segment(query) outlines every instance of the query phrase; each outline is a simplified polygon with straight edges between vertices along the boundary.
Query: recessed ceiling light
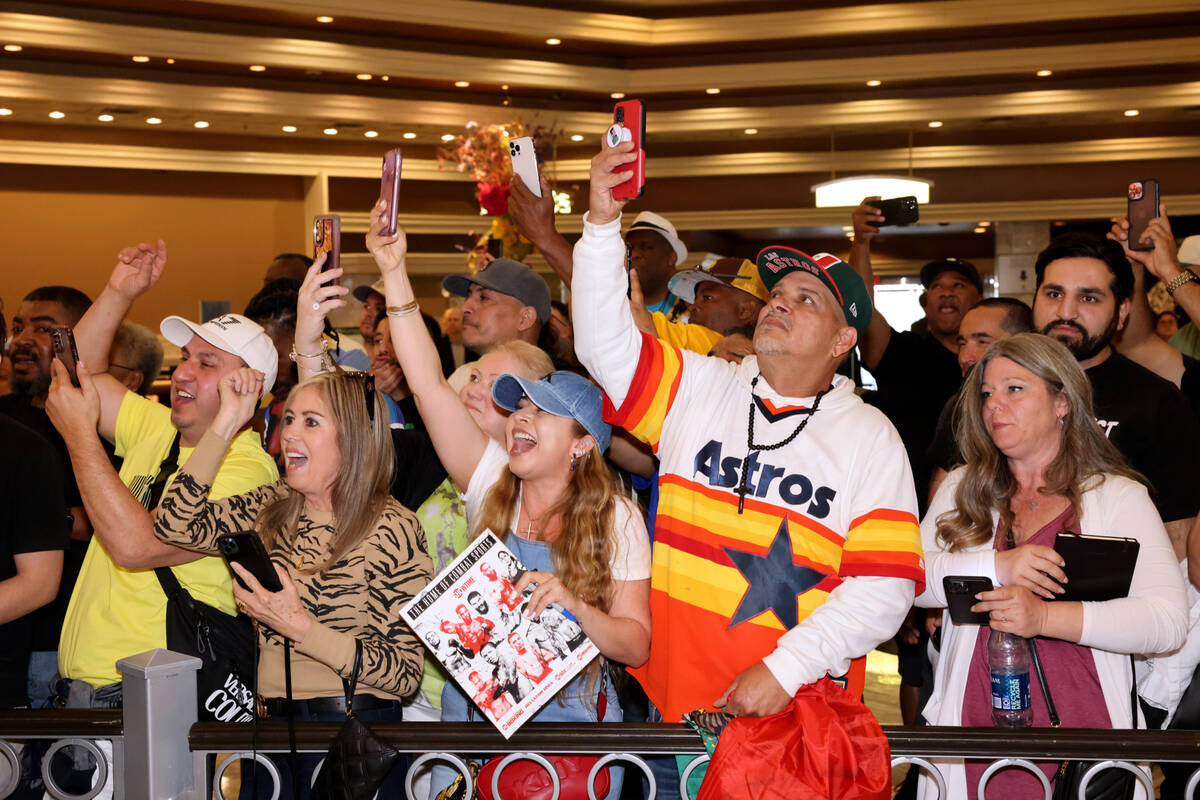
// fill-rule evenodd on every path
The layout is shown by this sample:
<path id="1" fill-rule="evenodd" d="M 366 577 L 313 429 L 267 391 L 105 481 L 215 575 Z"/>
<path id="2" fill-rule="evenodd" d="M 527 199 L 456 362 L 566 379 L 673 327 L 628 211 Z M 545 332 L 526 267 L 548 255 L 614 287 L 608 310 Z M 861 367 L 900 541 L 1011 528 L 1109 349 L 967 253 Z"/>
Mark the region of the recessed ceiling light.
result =
<path id="1" fill-rule="evenodd" d="M 65 113 L 57 110 L 49 112 L 48 116 L 53 119 L 61 119 L 65 117 Z"/>
<path id="2" fill-rule="evenodd" d="M 978 227 L 988 228 L 987 227 L 991 226 L 992 222 L 984 220 L 986 221 L 979 221 L 977 224 Z"/>
<path id="3" fill-rule="evenodd" d="M 406 132 L 402 134 L 404 139 L 415 139 L 417 135 L 415 132 Z"/>
<path id="4" fill-rule="evenodd" d="M 110 122 L 114 121 L 114 117 L 112 114 L 104 113 L 105 114 L 100 114 L 97 118 L 98 121 L 103 122 Z"/>
<path id="5" fill-rule="evenodd" d="M 168 65 L 172 65 L 176 63 L 176 60 L 173 58 L 168 58 L 167 57 L 166 62 Z"/>
<path id="6" fill-rule="evenodd" d="M 715 95 L 720 93 L 720 88 L 707 88 L 704 93 L 711 95 Z"/>
<path id="7" fill-rule="evenodd" d="M 389 81 L 390 77 L 389 75 L 382 75 L 381 78 L 382 81 Z"/>
<path id="8" fill-rule="evenodd" d="M 157 117 L 149 117 L 144 121 L 148 124 L 153 125 L 157 125 L 162 123 L 162 119 Z"/>
<path id="9" fill-rule="evenodd" d="M 209 122 L 202 120 L 197 121 L 193 123 L 194 128 L 203 129 L 209 127 Z"/>
<path id="10" fill-rule="evenodd" d="M 866 85 L 869 87 L 877 87 L 881 85 L 883 81 L 875 79 L 866 81 Z"/>
<path id="11" fill-rule="evenodd" d="M 758 129 L 754 128 L 744 128 L 744 134 L 749 135 L 755 135 L 758 133 Z"/>
<path id="12" fill-rule="evenodd" d="M 293 125 L 285 125 L 280 129 L 284 132 L 289 133 L 293 133 L 297 131 L 297 127 Z"/>
<path id="13" fill-rule="evenodd" d="M 975 228 L 974 229 L 974 233 L 979 234 L 986 233 L 988 229 L 985 227 L 977 227 Z"/>
<path id="14" fill-rule="evenodd" d="M 502 84 L 500 87 L 501 90 L 506 91 L 510 88 L 508 84 Z"/>
<path id="15" fill-rule="evenodd" d="M 1037 77 L 1048 77 L 1052 75 L 1053 71 L 1049 69 L 1041 69 L 1035 73 Z"/>
<path id="16" fill-rule="evenodd" d="M 371 80 L 373 77 L 373 75 L 369 73 L 358 73 L 356 76 L 357 79 L 365 81 Z"/>
<path id="17" fill-rule="evenodd" d="M 554 46 L 560 45 L 562 43 L 562 39 L 552 37 L 546 39 L 545 42 L 547 45 Z"/>
<path id="18" fill-rule="evenodd" d="M 935 120 L 928 123 L 928 127 L 933 128 L 938 128 L 942 127 L 944 123 L 940 121 Z"/>
<path id="19" fill-rule="evenodd" d="M 323 133 L 327 135 L 338 135 L 338 129 L 334 127 L 324 128 Z"/>
<path id="20" fill-rule="evenodd" d="M 379 135 L 377 131 L 373 130 L 368 130 L 363 133 L 366 138 L 375 138 Z"/>
<path id="21" fill-rule="evenodd" d="M 20 52 L 23 50 L 23 46 L 18 44 L 4 44 L 4 50 L 8 52 Z"/>
<path id="22" fill-rule="evenodd" d="M 263 65 L 250 65 L 249 68 L 250 71 L 258 72 L 262 72 L 266 70 L 266 67 Z"/>
<path id="23" fill-rule="evenodd" d="M 8 116 L 13 114 L 12 109 L 6 108 L 0 108 L 0 116 Z"/>
<path id="24" fill-rule="evenodd" d="M 444 142 L 448 142 L 453 140 L 456 138 L 454 134 L 447 133 L 442 135 L 440 139 Z"/>
<path id="25" fill-rule="evenodd" d="M 1141 112 L 1137 109 L 1129 109 L 1124 111 L 1124 116 L 1129 117 L 1137 117 Z"/>
<path id="26" fill-rule="evenodd" d="M 842 226 L 842 231 L 845 232 L 849 232 L 853 231 L 853 227 L 851 226 Z"/>
<path id="27" fill-rule="evenodd" d="M 131 60 L 136 63 L 146 63 L 150 61 L 150 57 L 142 55 L 133 56 Z"/>
<path id="28" fill-rule="evenodd" d="M 621 92 L 613 92 L 609 95 L 611 99 L 622 99 L 625 97 L 625 93 Z"/>
<path id="29" fill-rule="evenodd" d="M 578 142 L 584 139 L 583 135 L 575 134 L 570 137 L 571 141 Z"/>
<path id="30" fill-rule="evenodd" d="M 454 81 L 454 86 L 458 88 L 466 88 L 470 86 L 470 82 L 465 80 Z"/>
<path id="31" fill-rule="evenodd" d="M 331 23 L 335 20 L 332 16 L 322 15 L 315 18 L 317 22 L 325 24 Z"/>

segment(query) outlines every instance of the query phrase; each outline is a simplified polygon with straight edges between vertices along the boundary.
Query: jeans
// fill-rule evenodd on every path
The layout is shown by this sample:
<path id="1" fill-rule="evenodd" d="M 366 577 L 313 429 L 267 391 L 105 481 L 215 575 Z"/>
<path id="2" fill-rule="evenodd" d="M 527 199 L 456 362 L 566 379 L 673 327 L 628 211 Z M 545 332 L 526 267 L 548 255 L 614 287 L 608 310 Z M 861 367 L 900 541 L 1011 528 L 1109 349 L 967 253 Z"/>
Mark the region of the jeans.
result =
<path id="1" fill-rule="evenodd" d="M 53 696 L 53 684 L 57 676 L 58 665 L 57 658 L 57 651 L 35 651 L 30 654 L 30 658 L 27 682 L 27 691 L 30 702 L 30 708 L 41 709 L 50 707 L 50 703 Z"/>

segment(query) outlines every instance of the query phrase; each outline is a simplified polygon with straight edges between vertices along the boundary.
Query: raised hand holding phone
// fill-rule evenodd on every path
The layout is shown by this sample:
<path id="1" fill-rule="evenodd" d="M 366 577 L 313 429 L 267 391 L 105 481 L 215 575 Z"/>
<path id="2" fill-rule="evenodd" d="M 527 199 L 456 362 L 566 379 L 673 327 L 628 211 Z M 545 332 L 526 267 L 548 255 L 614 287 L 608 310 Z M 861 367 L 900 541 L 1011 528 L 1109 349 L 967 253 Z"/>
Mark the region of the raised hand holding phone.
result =
<path id="1" fill-rule="evenodd" d="M 542 198 L 535 148 L 531 137 L 517 137 L 509 142 L 509 149 L 513 172 L 519 177 L 526 188 L 538 198 Z"/>
<path id="2" fill-rule="evenodd" d="M 1154 243 L 1150 241 L 1143 242 L 1143 237 L 1150 220 L 1160 216 L 1159 182 L 1155 179 L 1146 179 L 1131 182 L 1127 189 L 1127 216 L 1129 224 L 1127 249 L 1134 251 L 1148 251 L 1154 249 Z"/>
<path id="3" fill-rule="evenodd" d="M 383 158 L 381 181 L 380 199 L 386 203 L 386 223 L 384 229 L 385 234 L 389 236 L 395 235 L 398 223 L 397 219 L 402 160 L 401 150 L 395 149 L 386 153 Z"/>
<path id="4" fill-rule="evenodd" d="M 314 218 L 313 233 L 313 254 L 314 262 L 320 255 L 325 254 L 322 270 L 332 270 L 340 267 L 340 216 L 335 214 L 318 215 Z"/>
<path id="5" fill-rule="evenodd" d="M 407 247 L 405 231 L 398 225 L 395 234 L 386 234 L 385 229 L 387 223 L 385 204 L 378 201 L 370 213 L 368 231 L 366 237 L 366 247 L 373 255 L 382 274 L 405 268 Z"/>
<path id="6" fill-rule="evenodd" d="M 628 180 L 635 172 L 627 166 L 639 160 L 639 155 L 635 153 L 632 141 L 627 141 L 611 146 L 605 136 L 600 152 L 592 159 L 589 176 L 589 202 L 588 221 L 594 224 L 605 224 L 618 218 L 629 199 L 618 199 L 614 194 L 614 188 Z"/>
<path id="7" fill-rule="evenodd" d="M 605 140 L 611 147 L 627 142 L 632 144 L 636 158 L 630 162 L 632 169 L 630 177 L 613 188 L 613 196 L 620 200 L 630 200 L 638 198 L 642 195 L 645 183 L 645 154 L 644 150 L 645 128 L 645 112 L 643 102 L 635 99 L 619 102 L 614 107 L 614 123 L 606 134 Z"/>

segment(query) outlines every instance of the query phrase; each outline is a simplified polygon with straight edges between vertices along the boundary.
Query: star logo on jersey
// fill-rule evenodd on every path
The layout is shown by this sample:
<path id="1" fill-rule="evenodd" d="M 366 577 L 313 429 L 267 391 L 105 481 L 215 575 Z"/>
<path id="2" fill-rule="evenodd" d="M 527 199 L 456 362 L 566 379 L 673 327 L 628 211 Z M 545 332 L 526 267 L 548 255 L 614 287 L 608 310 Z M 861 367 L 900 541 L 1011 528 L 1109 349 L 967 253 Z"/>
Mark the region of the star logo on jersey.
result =
<path id="1" fill-rule="evenodd" d="M 786 518 L 781 525 L 765 556 L 728 548 L 723 548 L 749 585 L 729 625 L 729 629 L 770 609 L 785 628 L 790 629 L 798 625 L 798 619 L 796 598 L 814 587 L 826 577 L 824 573 L 794 563 L 791 539 Z"/>

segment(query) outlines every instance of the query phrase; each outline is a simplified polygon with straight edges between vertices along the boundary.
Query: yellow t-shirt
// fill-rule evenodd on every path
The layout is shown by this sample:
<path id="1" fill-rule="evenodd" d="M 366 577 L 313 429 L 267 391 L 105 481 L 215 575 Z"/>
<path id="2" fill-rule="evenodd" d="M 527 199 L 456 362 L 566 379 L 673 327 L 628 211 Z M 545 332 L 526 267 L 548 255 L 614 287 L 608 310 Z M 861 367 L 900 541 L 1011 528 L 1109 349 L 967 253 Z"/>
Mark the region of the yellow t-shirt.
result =
<path id="1" fill-rule="evenodd" d="M 667 343 L 670 347 L 683 349 L 698 353 L 702 355 L 708 355 L 714 345 L 725 336 L 721 334 L 698 324 L 670 322 L 666 315 L 660 312 L 653 312 L 652 316 L 657 338 Z"/>
<path id="2" fill-rule="evenodd" d="M 97 687 L 120 681 L 115 665 L 116 660 L 155 648 L 165 648 L 165 617 L 166 597 L 152 569 L 131 570 L 118 566 L 98 539 L 92 537 L 65 616 L 59 648 L 59 671 L 64 677 L 81 680 Z M 119 476 L 139 500 L 146 496 L 177 431 L 170 421 L 170 409 L 127 392 L 119 410 L 115 432 L 116 454 L 125 458 Z M 275 463 L 263 450 L 258 436 L 248 429 L 235 437 L 221 465 L 209 496 L 213 499 L 239 494 L 279 479 Z M 195 599 L 234 614 L 230 574 L 221 557 L 207 556 L 172 569 L 179 582 Z M 179 464 L 185 464 L 193 449 L 180 447 Z"/>

